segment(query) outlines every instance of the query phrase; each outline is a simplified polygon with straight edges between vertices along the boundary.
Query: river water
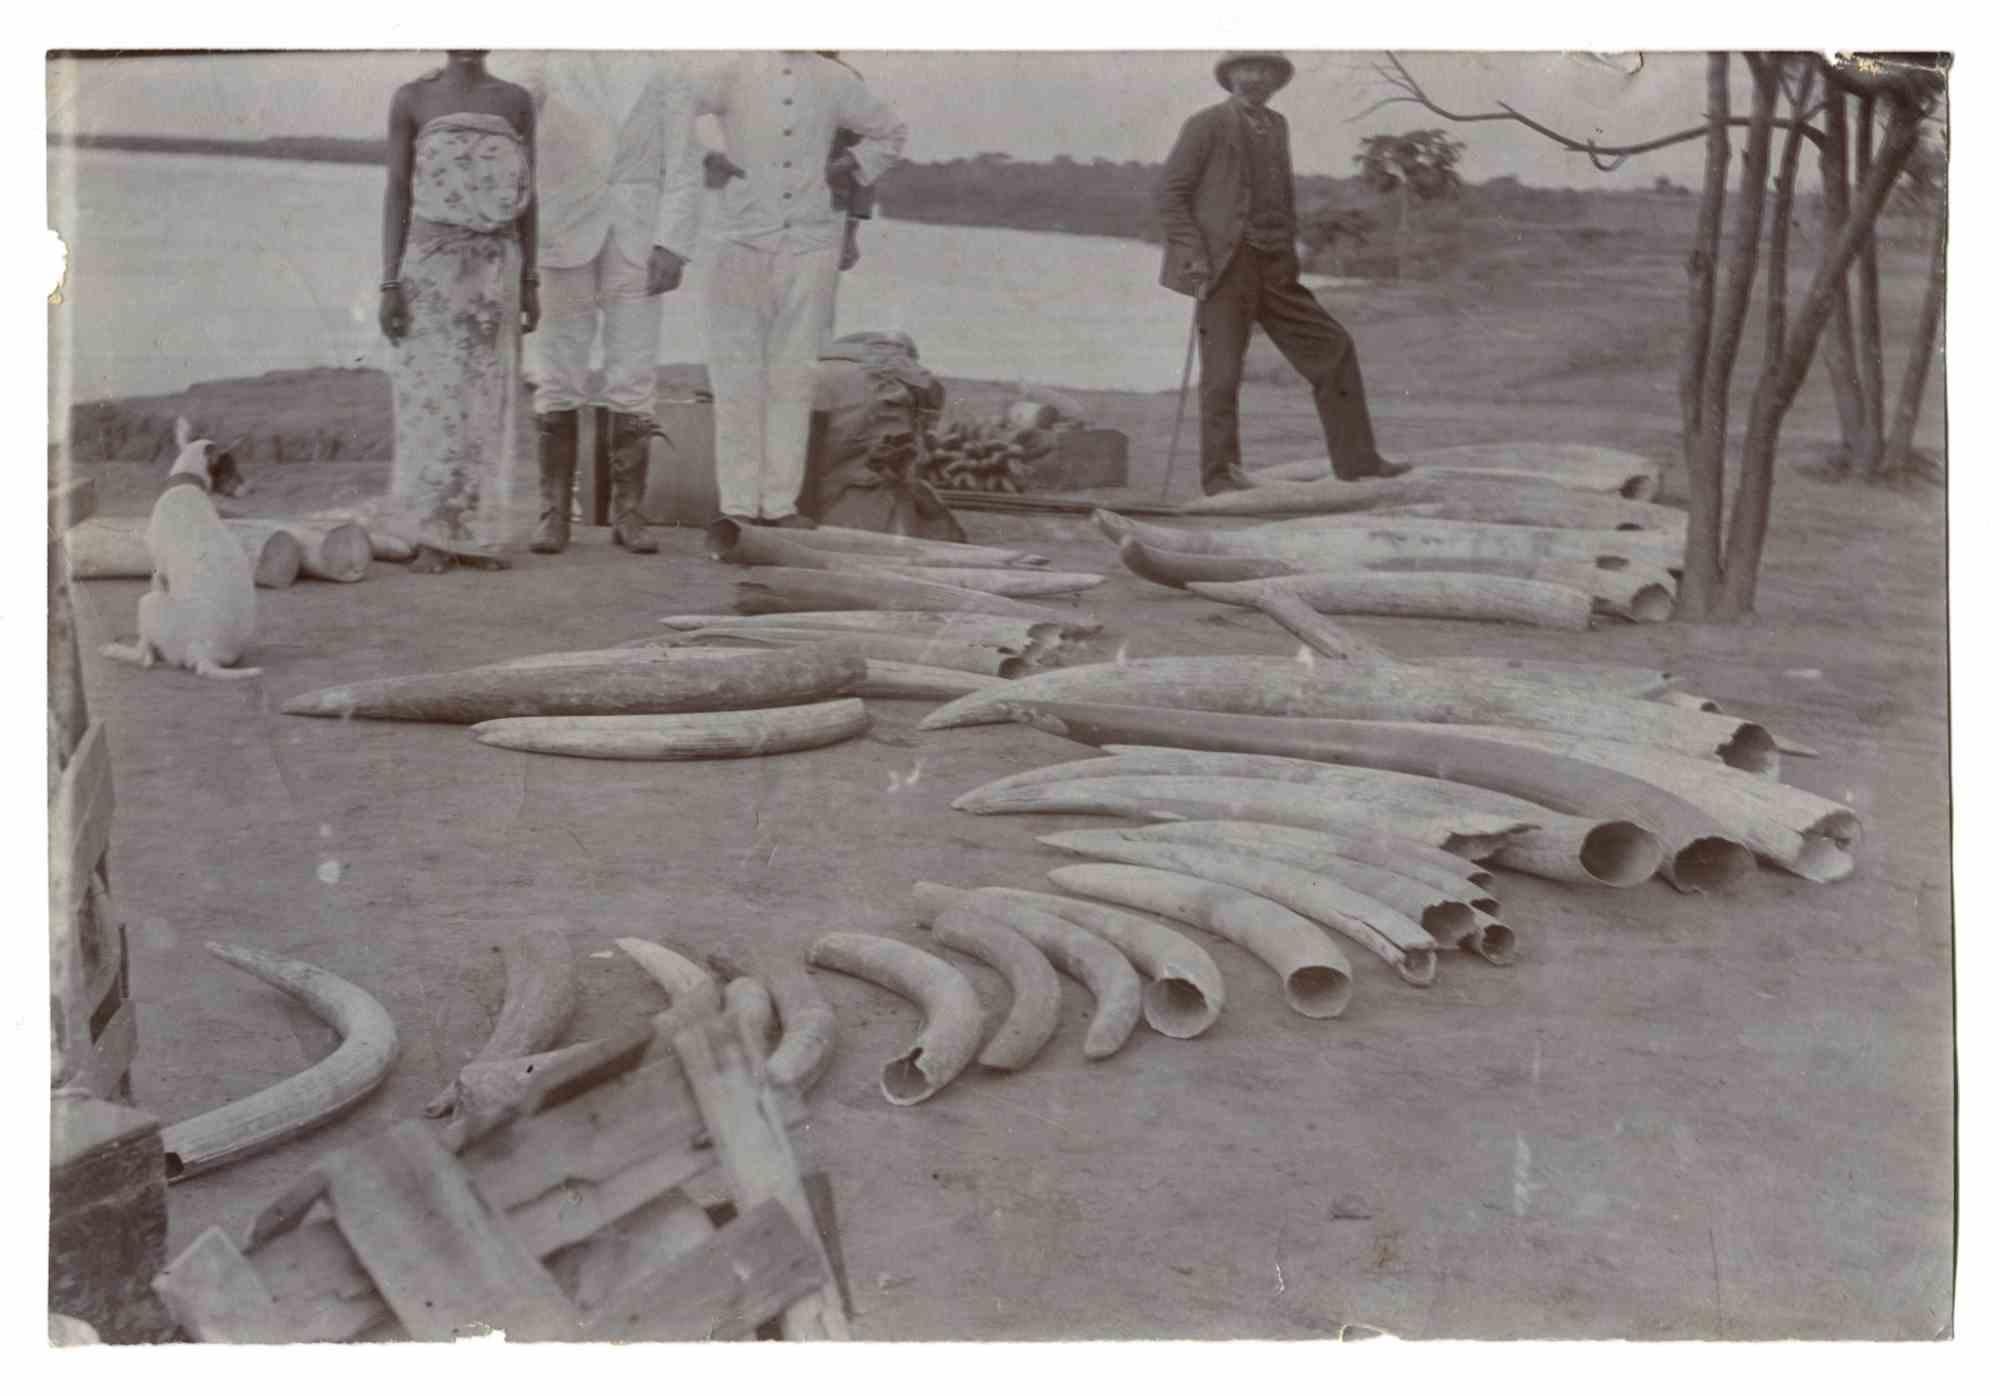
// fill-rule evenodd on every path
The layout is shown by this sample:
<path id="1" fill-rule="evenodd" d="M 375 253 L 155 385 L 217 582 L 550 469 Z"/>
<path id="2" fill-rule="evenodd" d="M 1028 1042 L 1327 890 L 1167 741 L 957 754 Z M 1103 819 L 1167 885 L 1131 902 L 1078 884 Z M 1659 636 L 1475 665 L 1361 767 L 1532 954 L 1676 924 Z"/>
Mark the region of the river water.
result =
<path id="1" fill-rule="evenodd" d="M 50 219 L 67 243 L 70 259 L 64 299 L 51 316 L 51 403 L 179 390 L 194 382 L 312 366 L 387 366 L 386 347 L 374 325 L 383 174 L 379 168 L 228 157 L 50 150 Z M 1176 386 L 1186 342 L 1188 301 L 1157 286 L 1158 249 L 1128 240 L 876 220 L 863 229 L 864 260 L 842 279 L 839 330 L 897 330 L 913 335 L 928 366 L 946 375 L 1105 389 L 1158 390 Z M 663 300 L 662 362 L 699 361 L 705 357 L 697 307 L 708 258 L 699 251 L 683 288 Z"/>

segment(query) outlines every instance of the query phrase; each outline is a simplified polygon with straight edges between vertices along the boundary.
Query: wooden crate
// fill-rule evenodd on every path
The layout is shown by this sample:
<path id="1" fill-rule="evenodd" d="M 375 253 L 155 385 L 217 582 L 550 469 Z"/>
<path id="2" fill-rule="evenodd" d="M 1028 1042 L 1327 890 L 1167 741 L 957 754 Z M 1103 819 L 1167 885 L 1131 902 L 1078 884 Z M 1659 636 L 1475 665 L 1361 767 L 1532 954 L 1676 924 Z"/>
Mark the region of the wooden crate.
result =
<path id="1" fill-rule="evenodd" d="M 1125 485 L 1128 478 L 1129 438 L 1121 431 L 1103 428 L 1079 428 L 1057 434 L 1054 449 L 1037 460 L 1025 463 L 1019 470 L 1024 489 L 1036 492 L 1053 492 Z"/>
<path id="2" fill-rule="evenodd" d="M 747 1338 L 774 1323 L 789 1338 L 847 1337 L 829 1193 L 801 1177 L 785 1124 L 803 1111 L 795 1095 L 770 1087 L 741 1019 L 677 1014 L 552 1070 L 529 1099 L 495 1116 L 466 1118 L 447 1127 L 411 1120 L 372 1140 L 326 1157 L 253 1220 L 240 1245 L 217 1228 L 204 1233 L 162 1273 L 154 1285 L 188 1336 L 207 1342 L 318 1342 L 390 1337 L 440 1341 L 499 1328 L 515 1339 L 609 1341 Z"/>

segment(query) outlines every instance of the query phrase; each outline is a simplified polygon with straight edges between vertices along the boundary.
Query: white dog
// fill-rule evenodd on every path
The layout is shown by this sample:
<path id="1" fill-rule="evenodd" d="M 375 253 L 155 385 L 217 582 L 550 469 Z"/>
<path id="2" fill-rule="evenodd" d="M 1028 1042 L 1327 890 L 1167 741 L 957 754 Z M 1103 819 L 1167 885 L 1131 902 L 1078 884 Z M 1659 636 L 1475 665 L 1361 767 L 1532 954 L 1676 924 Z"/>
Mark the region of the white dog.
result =
<path id="1" fill-rule="evenodd" d="M 231 495 L 242 491 L 233 460 L 209 440 L 196 438 L 186 418 L 176 422 L 175 439 L 180 449 L 150 518 L 146 540 L 154 569 L 151 590 L 139 600 L 139 637 L 135 644 L 106 644 L 101 651 L 105 656 L 149 668 L 159 661 L 187 668 L 204 677 L 235 679 L 258 676 L 259 668 L 235 668 L 255 633 L 255 598 L 251 560 L 220 518 L 210 494 L 219 486 Z"/>

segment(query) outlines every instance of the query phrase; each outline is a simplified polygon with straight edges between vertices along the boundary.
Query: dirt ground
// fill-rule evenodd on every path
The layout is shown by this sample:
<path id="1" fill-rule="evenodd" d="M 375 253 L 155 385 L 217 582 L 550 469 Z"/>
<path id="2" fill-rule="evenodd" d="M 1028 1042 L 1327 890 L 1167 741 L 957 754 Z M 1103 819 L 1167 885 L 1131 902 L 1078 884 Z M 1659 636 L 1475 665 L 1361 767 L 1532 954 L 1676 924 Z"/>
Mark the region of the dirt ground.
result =
<path id="1" fill-rule="evenodd" d="M 1524 951 L 1510 970 L 1454 955 L 1431 990 L 1409 988 L 1365 954 L 1346 1016 L 1316 1023 L 1285 1010 L 1269 972 L 1229 944 L 1210 942 L 1230 995 L 1218 1025 L 1193 1042 L 1140 1033 L 1109 1061 L 1082 1060 L 1086 996 L 1067 980 L 1064 1027 L 1032 1068 L 1011 1077 L 974 1071 L 925 1106 L 890 1107 L 875 1077 L 915 1024 L 908 1005 L 860 982 L 822 973 L 841 1037 L 803 1137 L 832 1176 L 863 1339 L 1313 1338 L 1356 1325 L 1410 1337 L 1935 1338 L 1950 1325 L 1954 1179 L 1943 495 L 1834 483 L 1808 472 L 1832 429 L 1823 401 L 1807 400 L 1789 428 L 1757 618 L 1738 627 L 1612 626 L 1586 636 L 1438 622 L 1353 622 L 1398 654 L 1484 653 L 1649 664 L 1824 753 L 1787 763 L 1787 780 L 1854 805 L 1867 830 L 1852 880 L 1820 887 L 1765 869 L 1727 896 L 1681 896 L 1662 884 L 1597 894 L 1502 872 L 1499 890 Z M 577 1040 L 661 1006 L 612 938 L 652 935 L 691 953 L 797 957 L 822 932 L 851 929 L 926 941 L 912 914 L 912 881 L 1040 887 L 1057 858 L 1032 836 L 1097 820 L 961 815 L 950 798 L 993 777 L 1086 753 L 1068 741 L 1012 726 L 917 732 L 926 703 L 875 702 L 868 736 L 827 750 L 742 762 L 615 765 L 497 752 L 452 727 L 282 717 L 283 699 L 340 680 L 436 669 L 655 634 L 661 614 L 727 610 L 734 578 L 673 530 L 659 559 L 628 559 L 591 532 L 571 553 L 498 573 L 421 577 L 379 564 L 364 583 L 261 593 L 260 681 L 229 686 L 104 662 L 95 644 L 131 629 L 138 582 L 79 587 L 90 705 L 110 726 L 118 801 L 112 856 L 142 1016 L 138 1100 L 170 1121 L 217 1106 L 316 1060 L 333 1038 L 310 1014 L 203 954 L 207 938 L 264 946 L 346 976 L 382 999 L 402 1034 L 397 1068 L 360 1110 L 310 1139 L 172 1190 L 172 1254 L 211 1224 L 235 1227 L 318 1154 L 411 1116 L 485 1037 L 502 998 L 498 939 L 523 923 L 564 925 L 581 967 Z M 1518 288 L 1470 322 L 1414 292 L 1353 309 L 1389 451 L 1481 440 L 1578 440 L 1674 456 L 1671 279 L 1664 276 L 1648 354 L 1550 349 L 1541 388 L 1493 372 L 1493 345 L 1549 345 L 1548 299 Z M 1079 602 L 1106 621 L 1103 652 L 1288 654 L 1295 647 L 1264 620 L 1132 579 L 1082 521 L 967 513 L 976 541 L 1032 541 L 1059 566 L 1111 574 Z M 1275 376 L 1245 393 L 1246 451 L 1254 465 L 1316 451 L 1305 392 Z M 1099 421 L 1134 435 L 1134 495 L 1157 498 L 1173 395 L 1084 395 Z M 276 468 L 257 477 L 271 510 L 379 490 L 385 466 Z M 151 467 L 98 466 L 103 512 L 139 513 L 153 490 Z M 998 976 L 964 960 L 991 1010 L 1006 1002 Z M 1192 450 L 1183 440 L 1177 495 L 1191 490 Z"/>

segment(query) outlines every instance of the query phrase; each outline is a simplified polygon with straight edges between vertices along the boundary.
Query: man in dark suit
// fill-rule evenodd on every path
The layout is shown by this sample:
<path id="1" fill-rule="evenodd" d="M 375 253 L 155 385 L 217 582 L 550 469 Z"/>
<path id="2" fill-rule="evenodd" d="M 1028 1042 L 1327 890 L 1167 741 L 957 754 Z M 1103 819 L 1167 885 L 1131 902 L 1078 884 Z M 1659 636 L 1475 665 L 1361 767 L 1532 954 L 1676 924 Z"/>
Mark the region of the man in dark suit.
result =
<path id="1" fill-rule="evenodd" d="M 1201 364 L 1201 468 L 1204 493 L 1252 486 L 1242 469 L 1238 427 L 1238 395 L 1251 326 L 1259 325 L 1313 389 L 1333 473 L 1343 479 L 1393 476 L 1409 468 L 1383 460 L 1376 448 L 1354 341 L 1300 282 L 1293 180 L 1287 124 L 1267 103 L 1292 77 L 1293 65 L 1282 53 L 1226 53 L 1214 68 L 1217 81 L 1232 95 L 1188 118 L 1166 163 L 1156 200 L 1167 238 L 1161 284 L 1196 298 Z"/>

